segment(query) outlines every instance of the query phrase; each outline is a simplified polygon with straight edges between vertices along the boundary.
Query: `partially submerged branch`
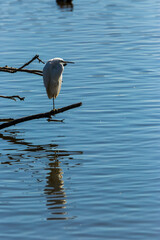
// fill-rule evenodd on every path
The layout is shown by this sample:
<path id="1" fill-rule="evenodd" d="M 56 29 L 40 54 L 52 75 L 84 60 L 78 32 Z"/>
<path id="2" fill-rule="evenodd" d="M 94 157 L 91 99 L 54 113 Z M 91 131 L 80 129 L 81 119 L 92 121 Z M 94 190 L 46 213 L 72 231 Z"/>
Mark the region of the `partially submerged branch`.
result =
<path id="1" fill-rule="evenodd" d="M 26 98 L 25 97 L 21 97 L 17 95 L 10 96 L 6 96 L 0 95 L 1 98 L 5 98 L 10 99 L 16 101 L 16 97 L 17 98 L 22 101 Z"/>
<path id="2" fill-rule="evenodd" d="M 50 117 L 63 112 L 74 108 L 79 107 L 82 105 L 82 102 L 78 102 L 80 103 L 76 103 L 62 108 L 52 110 L 48 112 L 44 113 L 37 114 L 28 116 L 13 120 L 9 122 L 1 124 L 0 126 L 0 130 L 17 124 L 23 122 L 32 120 L 36 119 L 45 118 L 50 118 Z"/>

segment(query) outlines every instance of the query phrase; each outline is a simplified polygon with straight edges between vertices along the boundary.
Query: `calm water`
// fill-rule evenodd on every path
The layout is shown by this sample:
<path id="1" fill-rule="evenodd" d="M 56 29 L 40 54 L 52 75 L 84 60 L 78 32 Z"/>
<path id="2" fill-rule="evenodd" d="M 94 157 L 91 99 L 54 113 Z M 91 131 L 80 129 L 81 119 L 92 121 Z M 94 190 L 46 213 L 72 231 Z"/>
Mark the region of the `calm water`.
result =
<path id="1" fill-rule="evenodd" d="M 57 120 L 64 119 L 64 122 L 48 122 L 44 119 L 27 122 L 9 128 L 0 132 L 0 239 L 7 240 L 22 239 L 26 240 L 101 239 L 128 240 L 133 239 L 160 240 L 160 80 L 160 1 L 107 0 L 73 1 L 73 6 L 61 7 L 53 0 L 27 0 L 8 0 L 1 3 L 0 12 L 0 66 L 9 66 L 18 67 L 30 59 L 37 53 L 44 62 L 53 57 L 61 57 L 67 60 L 76 61 L 76 65 L 69 65 L 65 68 L 63 85 L 60 94 L 56 100 L 56 108 L 83 101 L 82 107 L 56 115 Z M 19 95 L 26 98 L 24 102 L 0 99 L 0 118 L 14 118 L 49 111 L 53 103 L 47 98 L 41 77 L 25 73 L 18 73 L 12 74 L 0 72 L 0 95 Z M 43 64 L 36 61 L 29 66 L 30 69 L 43 69 Z"/>

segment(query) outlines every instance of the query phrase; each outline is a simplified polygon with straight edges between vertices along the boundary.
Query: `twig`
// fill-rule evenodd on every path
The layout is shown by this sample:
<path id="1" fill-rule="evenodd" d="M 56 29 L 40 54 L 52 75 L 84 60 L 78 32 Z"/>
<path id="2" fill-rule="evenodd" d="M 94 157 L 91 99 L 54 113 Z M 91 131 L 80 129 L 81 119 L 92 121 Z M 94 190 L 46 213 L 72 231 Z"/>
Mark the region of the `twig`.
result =
<path id="1" fill-rule="evenodd" d="M 35 55 L 31 60 L 26 63 L 16 70 L 15 69 L 15 73 L 17 70 L 21 70 L 22 69 L 28 65 L 36 59 L 38 59 L 40 63 L 41 61 L 44 65 L 45 64 L 39 57 L 39 55 Z"/>
<path id="2" fill-rule="evenodd" d="M 46 120 L 49 122 L 64 122 L 64 119 L 60 120 L 49 118 Z"/>
<path id="3" fill-rule="evenodd" d="M 24 69 L 24 67 L 25 67 L 35 60 L 36 59 L 38 59 L 38 61 L 43 63 L 44 65 L 44 63 L 39 57 L 39 55 L 35 55 L 31 60 L 21 66 L 22 67 L 17 68 L 5 66 L 6 67 L 0 67 L 0 71 L 8 72 L 10 73 L 21 72 L 25 72 L 34 74 L 38 75 L 43 76 L 43 72 L 40 70 L 34 70 Z"/>
<path id="4" fill-rule="evenodd" d="M 80 103 L 76 103 L 62 108 L 52 110 L 48 112 L 44 113 L 37 114 L 24 117 L 17 119 L 14 120 L 6 123 L 1 124 L 0 126 L 0 130 L 17 124 L 23 122 L 35 119 L 45 118 L 49 118 L 53 115 L 55 115 L 74 108 L 79 107 L 82 105 L 82 102 L 78 102 Z"/>
<path id="5" fill-rule="evenodd" d="M 44 64 L 46 63 L 40 59 L 38 54 L 37 57 L 38 61 L 39 59 L 39 64 L 40 62 Z"/>
<path id="6" fill-rule="evenodd" d="M 8 122 L 15 119 L 11 118 L 6 118 L 2 119 L 1 117 L 0 122 Z"/>
<path id="7" fill-rule="evenodd" d="M 16 101 L 16 97 L 17 98 L 22 101 L 26 98 L 25 97 L 21 97 L 17 95 L 10 96 L 6 96 L 0 95 L 1 98 L 5 98 L 14 100 L 15 101 Z"/>
<path id="8" fill-rule="evenodd" d="M 20 72 L 25 72 L 35 74 L 42 76 L 43 76 L 43 72 L 40 70 L 36 70 L 22 69 L 15 68 L 6 66 L 4 67 L 0 67 L 0 71 L 9 72 L 10 73 L 14 73 L 19 71 Z"/>

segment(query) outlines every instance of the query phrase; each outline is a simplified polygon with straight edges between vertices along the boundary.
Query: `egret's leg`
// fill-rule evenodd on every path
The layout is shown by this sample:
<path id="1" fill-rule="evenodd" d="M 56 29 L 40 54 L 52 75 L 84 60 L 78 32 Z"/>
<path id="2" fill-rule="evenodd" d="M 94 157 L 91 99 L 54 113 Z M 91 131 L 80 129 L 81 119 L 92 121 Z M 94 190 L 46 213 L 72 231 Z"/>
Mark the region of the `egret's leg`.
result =
<path id="1" fill-rule="evenodd" d="M 53 111 L 55 108 L 54 97 L 53 98 Z"/>

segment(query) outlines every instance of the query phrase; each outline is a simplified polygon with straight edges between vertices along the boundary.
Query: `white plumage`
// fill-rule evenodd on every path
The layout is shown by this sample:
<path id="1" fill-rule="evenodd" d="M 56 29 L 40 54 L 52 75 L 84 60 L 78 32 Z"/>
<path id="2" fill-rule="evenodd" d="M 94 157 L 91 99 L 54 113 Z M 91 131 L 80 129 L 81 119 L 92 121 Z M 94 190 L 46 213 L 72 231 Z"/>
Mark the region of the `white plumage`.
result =
<path id="1" fill-rule="evenodd" d="M 64 68 L 67 64 L 68 63 L 72 63 L 74 62 L 65 61 L 61 58 L 56 58 L 49 60 L 45 65 L 43 69 L 43 79 L 44 85 L 46 89 L 47 94 L 49 99 L 53 98 L 53 110 L 54 108 L 54 100 L 58 95 L 60 91 L 62 82 L 62 75 Z"/>

